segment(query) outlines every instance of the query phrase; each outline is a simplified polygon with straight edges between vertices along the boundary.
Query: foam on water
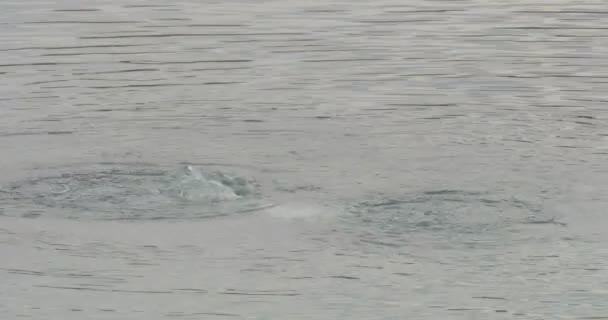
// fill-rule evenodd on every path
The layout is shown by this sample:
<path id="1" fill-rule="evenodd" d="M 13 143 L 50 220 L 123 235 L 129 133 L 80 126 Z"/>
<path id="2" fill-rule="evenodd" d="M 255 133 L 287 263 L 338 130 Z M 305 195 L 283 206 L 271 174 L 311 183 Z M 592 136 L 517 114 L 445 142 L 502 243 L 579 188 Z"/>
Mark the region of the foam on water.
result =
<path id="1" fill-rule="evenodd" d="M 288 202 L 290 203 L 281 204 L 264 211 L 267 215 L 278 218 L 292 220 L 314 220 L 331 218 L 345 213 L 345 211 L 339 207 L 320 204 L 316 204 L 304 202 Z"/>

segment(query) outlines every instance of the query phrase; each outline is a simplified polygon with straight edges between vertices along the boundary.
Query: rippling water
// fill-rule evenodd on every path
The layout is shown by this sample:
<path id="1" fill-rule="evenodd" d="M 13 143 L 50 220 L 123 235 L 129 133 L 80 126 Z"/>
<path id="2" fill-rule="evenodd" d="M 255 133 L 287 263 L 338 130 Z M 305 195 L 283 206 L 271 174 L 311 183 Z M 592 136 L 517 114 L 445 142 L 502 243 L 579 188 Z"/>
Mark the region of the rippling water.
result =
<path id="1" fill-rule="evenodd" d="M 601 1 L 393 1 L 143 1 L 7 0 L 0 3 L 0 313 L 2 319 L 524 319 L 608 319 L 608 245 L 606 209 L 608 204 L 608 36 L 608 5 Z"/>

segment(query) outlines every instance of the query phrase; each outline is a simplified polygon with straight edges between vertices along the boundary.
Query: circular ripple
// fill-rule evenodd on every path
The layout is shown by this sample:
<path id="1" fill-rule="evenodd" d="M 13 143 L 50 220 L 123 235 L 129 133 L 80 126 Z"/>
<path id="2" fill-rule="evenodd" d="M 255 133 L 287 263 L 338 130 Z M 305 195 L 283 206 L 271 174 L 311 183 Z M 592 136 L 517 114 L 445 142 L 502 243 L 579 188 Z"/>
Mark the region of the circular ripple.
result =
<path id="1" fill-rule="evenodd" d="M 361 224 L 372 226 L 373 232 L 381 232 L 385 234 L 400 235 L 420 231 L 451 231 L 459 233 L 479 233 L 485 230 L 492 230 L 516 223 L 550 223 L 555 220 L 546 216 L 541 207 L 520 199 L 479 192 L 471 192 L 455 190 L 439 190 L 403 195 L 396 197 L 379 197 L 358 203 L 353 208 L 353 212 Z"/>
<path id="2" fill-rule="evenodd" d="M 50 216 L 73 219 L 116 220 L 192 219 L 212 217 L 253 211 L 272 206 L 270 202 L 262 198 L 257 184 L 254 180 L 220 171 L 213 171 L 203 167 L 188 165 L 177 169 L 169 170 L 153 166 L 101 166 L 97 168 L 21 181 L 8 186 L 0 192 L 0 200 L 5 208 L 4 212 L 0 214 L 29 217 Z"/>

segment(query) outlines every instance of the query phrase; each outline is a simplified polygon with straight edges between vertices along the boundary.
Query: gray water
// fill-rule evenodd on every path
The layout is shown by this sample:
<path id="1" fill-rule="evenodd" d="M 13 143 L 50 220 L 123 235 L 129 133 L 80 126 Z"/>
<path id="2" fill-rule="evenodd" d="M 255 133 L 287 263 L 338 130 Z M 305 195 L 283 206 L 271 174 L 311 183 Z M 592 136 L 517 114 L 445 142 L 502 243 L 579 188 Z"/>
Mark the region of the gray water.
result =
<path id="1" fill-rule="evenodd" d="M 608 5 L 603 1 L 464 0 L 460 1 L 231 1 L 3 0 L 0 11 L 0 319 L 608 319 L 608 219 L 605 214 L 608 203 Z"/>

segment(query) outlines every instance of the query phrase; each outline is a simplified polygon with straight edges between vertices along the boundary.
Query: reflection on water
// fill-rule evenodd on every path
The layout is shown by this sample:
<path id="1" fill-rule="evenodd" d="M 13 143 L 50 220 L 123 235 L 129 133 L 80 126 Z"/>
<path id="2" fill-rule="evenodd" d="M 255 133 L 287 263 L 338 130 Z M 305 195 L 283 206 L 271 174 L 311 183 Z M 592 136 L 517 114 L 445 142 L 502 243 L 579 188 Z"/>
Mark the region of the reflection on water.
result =
<path id="1" fill-rule="evenodd" d="M 293 2 L 143 1 L 5 0 L 0 5 L 0 250 L 0 314 L 1 318 L 236 319 L 400 319 L 404 318 L 491 319 L 606 319 L 606 207 L 608 192 L 607 66 L 606 5 L 600 1 L 459 1 Z"/>

